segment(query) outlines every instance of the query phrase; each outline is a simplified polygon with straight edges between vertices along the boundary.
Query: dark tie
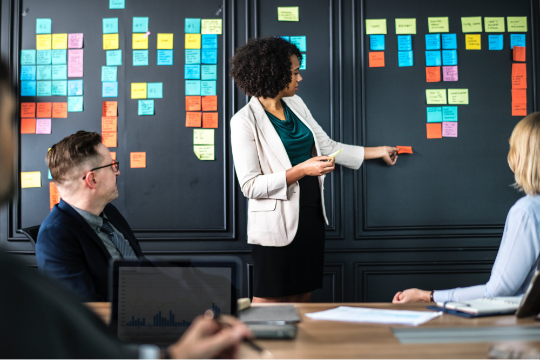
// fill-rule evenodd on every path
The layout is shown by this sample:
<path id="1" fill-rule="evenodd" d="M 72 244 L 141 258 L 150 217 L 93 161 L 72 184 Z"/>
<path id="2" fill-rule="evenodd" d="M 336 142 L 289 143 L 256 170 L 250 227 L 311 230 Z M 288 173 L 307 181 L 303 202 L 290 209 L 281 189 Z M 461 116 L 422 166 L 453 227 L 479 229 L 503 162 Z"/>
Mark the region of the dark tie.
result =
<path id="1" fill-rule="evenodd" d="M 117 248 L 125 260 L 136 260 L 137 258 L 136 254 L 133 251 L 126 240 L 120 239 L 107 219 L 103 218 L 103 224 L 101 228 L 104 232 L 108 234 L 109 237 L 113 243 Z"/>

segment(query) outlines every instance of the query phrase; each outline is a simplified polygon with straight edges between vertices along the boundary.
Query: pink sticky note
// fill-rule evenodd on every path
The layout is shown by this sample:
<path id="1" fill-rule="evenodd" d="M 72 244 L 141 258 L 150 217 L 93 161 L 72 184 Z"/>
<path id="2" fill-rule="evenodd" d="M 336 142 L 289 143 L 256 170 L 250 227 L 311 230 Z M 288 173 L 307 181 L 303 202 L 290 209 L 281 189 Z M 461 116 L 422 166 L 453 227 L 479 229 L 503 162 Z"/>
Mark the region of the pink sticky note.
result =
<path id="1" fill-rule="evenodd" d="M 36 122 L 36 134 L 51 134 L 51 119 L 37 119 Z"/>
<path id="2" fill-rule="evenodd" d="M 458 81 L 458 70 L 457 66 L 444 66 L 442 67 L 443 71 L 443 81 Z"/>
<path id="3" fill-rule="evenodd" d="M 83 50 L 68 50 L 68 77 L 83 77 Z"/>
<path id="4" fill-rule="evenodd" d="M 79 49 L 83 47 L 83 33 L 75 33 L 73 34 L 69 34 L 68 37 L 68 48 L 72 49 L 73 48 Z"/>
<path id="5" fill-rule="evenodd" d="M 458 129 L 457 130 L 458 123 L 456 122 L 443 122 L 442 125 L 442 136 L 445 137 L 457 137 L 457 133 Z"/>

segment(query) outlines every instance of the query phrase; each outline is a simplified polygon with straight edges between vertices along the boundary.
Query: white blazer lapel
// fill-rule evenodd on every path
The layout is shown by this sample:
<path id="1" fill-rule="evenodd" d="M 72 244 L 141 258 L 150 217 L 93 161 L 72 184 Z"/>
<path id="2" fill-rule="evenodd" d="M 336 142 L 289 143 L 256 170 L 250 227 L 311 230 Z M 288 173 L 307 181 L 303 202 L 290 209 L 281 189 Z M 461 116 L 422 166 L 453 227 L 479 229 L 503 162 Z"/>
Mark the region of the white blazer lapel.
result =
<path id="1" fill-rule="evenodd" d="M 287 98 L 283 98 L 283 99 L 286 103 L 286 104 L 296 115 L 307 127 L 312 133 L 314 140 L 315 145 L 317 154 L 320 157 L 321 153 L 317 139 L 313 130 L 309 124 L 304 118 L 305 117 L 301 116 L 295 108 L 291 101 Z"/>

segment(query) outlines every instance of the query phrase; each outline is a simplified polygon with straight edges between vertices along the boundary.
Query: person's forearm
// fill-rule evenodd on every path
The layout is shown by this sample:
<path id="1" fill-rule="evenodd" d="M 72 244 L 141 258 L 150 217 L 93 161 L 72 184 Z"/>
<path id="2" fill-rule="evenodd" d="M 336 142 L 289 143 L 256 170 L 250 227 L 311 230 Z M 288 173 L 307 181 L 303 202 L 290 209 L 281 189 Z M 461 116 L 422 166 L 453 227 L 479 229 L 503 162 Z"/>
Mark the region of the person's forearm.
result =
<path id="1" fill-rule="evenodd" d="M 382 147 L 364 147 L 364 160 L 367 160 L 380 158 L 384 156 L 385 152 L 384 147 L 380 146 Z"/>
<path id="2" fill-rule="evenodd" d="M 293 184 L 301 179 L 306 175 L 304 170 L 302 164 L 299 164 L 291 168 L 286 171 L 286 176 L 287 186 L 289 186 Z"/>

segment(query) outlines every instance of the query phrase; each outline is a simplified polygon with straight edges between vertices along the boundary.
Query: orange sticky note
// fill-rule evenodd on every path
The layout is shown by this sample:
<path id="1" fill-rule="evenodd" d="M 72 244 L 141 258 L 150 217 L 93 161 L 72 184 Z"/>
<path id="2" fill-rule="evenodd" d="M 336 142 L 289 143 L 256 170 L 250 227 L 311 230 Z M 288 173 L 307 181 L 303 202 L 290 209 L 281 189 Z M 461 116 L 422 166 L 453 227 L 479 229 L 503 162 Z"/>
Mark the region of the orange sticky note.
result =
<path id="1" fill-rule="evenodd" d="M 202 110 L 205 111 L 217 111 L 217 96 L 203 96 L 202 99 Z"/>
<path id="2" fill-rule="evenodd" d="M 21 121 L 21 134 L 35 134 L 36 132 L 36 119 L 34 118 L 22 118 Z"/>
<path id="3" fill-rule="evenodd" d="M 512 103 L 514 103 L 519 104 L 517 103 L 526 104 L 527 102 L 527 97 L 526 90 L 524 89 L 512 89 Z"/>
<path id="4" fill-rule="evenodd" d="M 21 103 L 21 117 L 26 118 L 35 118 L 36 116 L 36 103 Z"/>
<path id="5" fill-rule="evenodd" d="M 440 68 L 439 66 L 434 66 L 436 67 L 426 67 L 426 81 L 429 82 L 439 82 L 441 81 Z"/>
<path id="6" fill-rule="evenodd" d="M 526 64 L 514 63 L 512 65 L 512 89 L 526 89 L 527 87 L 526 66 Z"/>
<path id="7" fill-rule="evenodd" d="M 218 113 L 216 112 L 213 112 L 209 113 L 203 113 L 202 118 L 203 129 L 204 128 L 218 128 Z"/>
<path id="8" fill-rule="evenodd" d="M 384 67 L 385 65 L 384 56 L 384 52 L 369 52 L 369 67 Z"/>
<path id="9" fill-rule="evenodd" d="M 146 168 L 146 152 L 131 152 L 130 155 L 130 167 L 133 168 Z"/>
<path id="10" fill-rule="evenodd" d="M 442 123 L 428 123 L 426 124 L 427 128 L 427 139 L 433 139 L 442 138 Z"/>
<path id="11" fill-rule="evenodd" d="M 102 117 L 102 132 L 116 132 L 117 130 L 117 117 L 113 116 L 109 116 L 107 117 Z"/>
<path id="12" fill-rule="evenodd" d="M 186 115 L 186 127 L 201 127 L 202 112 L 187 112 Z"/>
<path id="13" fill-rule="evenodd" d="M 398 149 L 398 154 L 409 153 L 409 154 L 413 154 L 412 147 L 410 146 L 396 146 Z"/>
<path id="14" fill-rule="evenodd" d="M 54 206 L 55 205 L 59 203 L 60 199 L 60 194 L 54 182 L 50 182 L 49 184 L 50 194 L 50 209 L 52 210 Z"/>
<path id="15" fill-rule="evenodd" d="M 527 114 L 527 104 L 525 103 L 512 103 L 512 116 L 526 116 Z"/>
<path id="16" fill-rule="evenodd" d="M 102 116 L 106 116 L 107 117 L 112 116 L 116 117 L 117 115 L 117 101 L 107 101 L 103 102 L 103 112 Z"/>
<path id="17" fill-rule="evenodd" d="M 112 160 L 116 160 L 116 152 L 110 152 Z"/>
<path id="18" fill-rule="evenodd" d="M 52 103 L 48 102 L 39 102 L 41 103 L 37 103 L 37 118 L 51 118 L 52 116 Z"/>
<path id="19" fill-rule="evenodd" d="M 113 147 L 117 147 L 117 132 L 102 132 L 102 142 L 105 146 L 109 148 Z"/>
<path id="20" fill-rule="evenodd" d="M 526 47 L 514 46 L 513 51 L 513 59 L 514 61 L 518 61 L 525 62 L 526 60 Z"/>
<path id="21" fill-rule="evenodd" d="M 55 118 L 67 118 L 67 102 L 59 103 L 61 102 L 56 102 L 52 104 L 52 117 Z"/>
<path id="22" fill-rule="evenodd" d="M 186 111 L 201 111 L 201 96 L 186 96 Z"/>

